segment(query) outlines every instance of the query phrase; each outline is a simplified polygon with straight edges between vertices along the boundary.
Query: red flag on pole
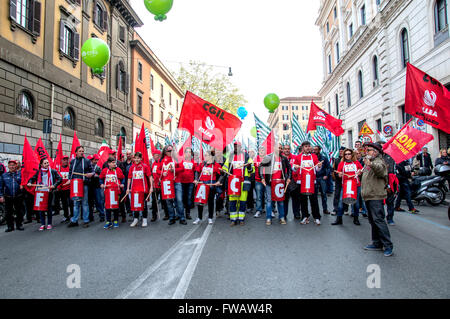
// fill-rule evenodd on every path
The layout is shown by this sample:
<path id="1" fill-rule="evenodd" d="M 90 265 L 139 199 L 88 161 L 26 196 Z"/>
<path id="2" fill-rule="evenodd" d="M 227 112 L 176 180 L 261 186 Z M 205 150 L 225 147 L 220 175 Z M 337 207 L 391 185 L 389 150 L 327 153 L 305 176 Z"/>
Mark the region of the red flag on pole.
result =
<path id="1" fill-rule="evenodd" d="M 450 125 L 447 124 L 450 122 L 450 92 L 439 82 L 419 69 L 408 63 L 407 66 L 405 100 L 405 112 L 410 114 L 417 118 L 421 119 L 426 123 L 447 133 L 450 134 Z"/>
<path id="2" fill-rule="evenodd" d="M 182 145 L 178 151 L 178 155 L 179 159 L 183 159 L 185 150 L 187 148 L 192 148 L 192 144 L 190 136 L 189 138 L 187 138 L 183 145 Z"/>
<path id="3" fill-rule="evenodd" d="M 149 137 L 151 149 L 152 156 L 155 152 L 156 150 L 157 152 L 157 149 L 154 144 L 154 143 L 151 138 L 149 135 Z"/>
<path id="4" fill-rule="evenodd" d="M 26 185 L 31 177 L 33 177 L 35 173 L 39 170 L 39 161 L 38 157 L 34 151 L 33 150 L 27 139 L 26 135 L 25 135 L 23 151 L 22 158 L 21 181 L 21 185 Z"/>
<path id="5" fill-rule="evenodd" d="M 411 158 L 420 152 L 423 146 L 434 139 L 432 135 L 411 127 L 408 125 L 411 120 L 403 126 L 401 130 L 394 135 L 388 142 L 383 145 L 383 151 L 392 157 L 397 164 L 403 161 Z"/>
<path id="6" fill-rule="evenodd" d="M 108 160 L 109 154 L 111 150 L 111 149 L 106 143 L 102 145 L 101 146 L 98 151 L 97 154 L 99 158 L 99 159 L 96 165 L 100 168 L 102 168 L 104 163 Z"/>
<path id="7" fill-rule="evenodd" d="M 118 146 L 116 154 L 117 157 L 115 158 L 119 161 L 123 160 L 122 159 L 122 139 L 120 135 L 119 139 Z"/>
<path id="8" fill-rule="evenodd" d="M 147 148 L 146 145 L 146 141 L 145 132 L 144 123 L 142 123 L 141 130 L 136 140 L 135 145 L 135 152 L 141 152 L 143 156 L 143 163 L 150 165 Z"/>
<path id="9" fill-rule="evenodd" d="M 76 132 L 75 130 L 74 133 L 72 144 L 70 158 L 69 162 L 70 161 L 72 161 L 76 156 L 75 151 L 78 146 L 82 146 L 81 145 L 77 137 Z"/>
<path id="10" fill-rule="evenodd" d="M 53 168 L 53 162 L 44 145 L 41 138 L 40 137 L 35 147 L 35 150 L 34 150 L 39 159 L 39 161 L 43 159 L 48 159 L 51 168 L 52 166 Z"/>
<path id="11" fill-rule="evenodd" d="M 180 117 L 178 128 L 186 130 L 193 136 L 214 148 L 218 149 L 222 149 L 232 142 L 241 127 L 242 123 L 235 115 L 228 113 L 214 105 L 202 99 L 187 90 Z"/>
<path id="12" fill-rule="evenodd" d="M 60 133 L 60 137 L 57 149 L 56 156 L 55 160 L 53 162 L 53 166 L 52 168 L 57 170 L 60 171 L 61 163 L 62 160 L 64 155 L 63 156 L 62 143 L 62 137 Z"/>
<path id="13" fill-rule="evenodd" d="M 326 112 L 321 109 L 312 101 L 311 104 L 308 124 L 307 128 L 307 132 L 314 130 L 316 130 L 316 126 L 324 126 L 332 133 L 336 136 L 341 136 L 344 132 L 342 125 L 342 120 L 337 119 L 330 115 Z"/>
<path id="14" fill-rule="evenodd" d="M 273 131 L 271 131 L 264 142 L 263 142 L 261 146 L 266 149 L 266 153 L 267 155 L 273 153 L 275 150 L 275 145 L 276 141 L 275 140 L 275 136 Z"/>

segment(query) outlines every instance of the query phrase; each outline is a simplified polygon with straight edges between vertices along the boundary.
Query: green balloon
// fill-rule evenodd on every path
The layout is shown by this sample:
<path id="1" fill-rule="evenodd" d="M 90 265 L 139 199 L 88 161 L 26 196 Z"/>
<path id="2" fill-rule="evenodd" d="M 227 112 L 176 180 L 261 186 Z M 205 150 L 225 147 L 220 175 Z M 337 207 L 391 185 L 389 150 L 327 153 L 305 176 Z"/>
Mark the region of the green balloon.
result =
<path id="1" fill-rule="evenodd" d="M 87 65 L 93 69 L 102 69 L 108 63 L 110 56 L 110 51 L 109 47 L 102 39 L 96 38 L 90 38 L 86 40 L 81 49 L 81 53 L 82 59 Z"/>
<path id="2" fill-rule="evenodd" d="M 167 18 L 165 14 L 169 12 L 171 9 L 173 5 L 173 0 L 144 0 L 144 3 L 148 11 L 155 15 L 155 20 L 163 21 Z"/>
<path id="3" fill-rule="evenodd" d="M 104 68 L 103 67 L 101 68 L 93 68 L 92 71 L 94 74 L 102 74 L 104 72 Z"/>
<path id="4" fill-rule="evenodd" d="M 265 107 L 269 110 L 269 113 L 273 113 L 275 109 L 279 106 L 280 102 L 280 101 L 279 97 L 275 94 L 273 93 L 271 93 L 267 95 L 266 96 L 264 99 L 264 103 Z"/>
<path id="5" fill-rule="evenodd" d="M 256 127 L 252 127 L 250 131 L 250 133 L 252 137 L 257 138 L 257 129 Z"/>

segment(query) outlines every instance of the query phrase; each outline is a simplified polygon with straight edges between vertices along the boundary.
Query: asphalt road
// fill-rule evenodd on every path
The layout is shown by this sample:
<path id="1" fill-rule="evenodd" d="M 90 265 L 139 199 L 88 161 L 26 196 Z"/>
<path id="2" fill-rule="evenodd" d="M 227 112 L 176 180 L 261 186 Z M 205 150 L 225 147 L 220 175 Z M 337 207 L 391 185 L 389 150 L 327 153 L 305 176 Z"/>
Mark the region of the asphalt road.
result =
<path id="1" fill-rule="evenodd" d="M 130 228 L 129 223 L 119 228 L 105 231 L 101 222 L 95 222 L 88 228 L 67 228 L 59 223 L 61 216 L 55 216 L 54 230 L 39 232 L 37 223 L 27 224 L 23 232 L 4 233 L 5 226 L 0 227 L 0 298 L 245 298 L 450 298 L 450 224 L 446 206 L 434 207 L 423 205 L 417 207 L 421 214 L 395 213 L 396 226 L 389 226 L 394 246 L 394 256 L 385 258 L 382 252 L 364 251 L 363 247 L 370 242 L 370 226 L 367 219 L 361 217 L 361 226 L 353 225 L 351 217 L 344 215 L 344 226 L 331 226 L 334 216 L 324 215 L 321 227 L 313 224 L 302 225 L 290 215 L 287 226 L 276 223 L 266 227 L 264 218 L 248 217 L 245 226 L 230 227 L 226 217 L 217 218 L 212 226 L 204 222 L 200 225 L 168 225 L 166 221 L 159 220 L 145 228 Z M 74 275 L 68 265 L 79 265 L 80 288 L 67 288 L 67 278 Z M 379 288 L 368 288 L 367 280 L 373 271 L 368 272 L 369 264 L 379 268 Z"/>

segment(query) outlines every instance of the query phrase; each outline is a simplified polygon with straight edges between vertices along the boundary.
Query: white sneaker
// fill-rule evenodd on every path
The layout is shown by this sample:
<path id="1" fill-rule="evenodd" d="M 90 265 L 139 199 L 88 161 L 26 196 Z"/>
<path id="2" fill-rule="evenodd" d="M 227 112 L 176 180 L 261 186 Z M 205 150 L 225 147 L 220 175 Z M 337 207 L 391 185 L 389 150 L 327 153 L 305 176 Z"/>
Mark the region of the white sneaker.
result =
<path id="1" fill-rule="evenodd" d="M 254 214 L 254 218 L 259 218 L 261 216 L 261 212 L 257 211 L 255 215 Z"/>
<path id="2" fill-rule="evenodd" d="M 198 217 L 193 223 L 195 225 L 199 224 L 201 221 Z"/>
<path id="3" fill-rule="evenodd" d="M 335 216 L 336 214 L 335 210 L 334 212 L 333 210 L 331 213 L 332 216 Z"/>
<path id="4" fill-rule="evenodd" d="M 319 219 L 315 219 L 315 221 L 316 225 L 320 225 L 321 223 Z"/>
<path id="5" fill-rule="evenodd" d="M 208 218 L 210 219 L 208 219 L 208 224 L 213 224 L 213 219 Z"/>
<path id="6" fill-rule="evenodd" d="M 143 218 L 142 227 L 147 227 L 147 218 Z"/>
<path id="7" fill-rule="evenodd" d="M 300 223 L 302 224 L 306 224 L 308 219 L 308 218 L 305 217 L 305 219 L 304 217 Z"/>
<path id="8" fill-rule="evenodd" d="M 275 213 L 273 211 L 271 214 L 272 218 L 275 218 Z"/>
<path id="9" fill-rule="evenodd" d="M 133 222 L 132 223 L 131 225 L 130 223 L 130 227 L 135 227 L 138 223 L 139 219 L 138 218 L 134 218 Z"/>

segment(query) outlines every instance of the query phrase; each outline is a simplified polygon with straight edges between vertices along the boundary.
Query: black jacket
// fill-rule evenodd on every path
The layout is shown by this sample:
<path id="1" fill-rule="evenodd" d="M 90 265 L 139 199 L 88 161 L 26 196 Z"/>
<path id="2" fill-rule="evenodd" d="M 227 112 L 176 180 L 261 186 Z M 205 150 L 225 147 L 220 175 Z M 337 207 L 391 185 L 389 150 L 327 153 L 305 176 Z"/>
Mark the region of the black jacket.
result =
<path id="1" fill-rule="evenodd" d="M 321 169 L 317 171 L 316 176 L 316 178 L 321 178 L 322 180 L 324 176 L 328 176 L 330 174 L 331 170 L 331 168 L 329 160 L 321 154 L 320 154 L 316 157 L 318 157 L 318 162 L 323 161 Z"/>
<path id="2" fill-rule="evenodd" d="M 447 156 L 442 156 L 438 158 L 437 158 L 435 162 L 435 164 L 436 166 L 444 163 L 445 162 L 449 162 L 450 164 L 450 158 Z"/>
<path id="3" fill-rule="evenodd" d="M 270 184 L 272 177 L 272 162 L 274 159 L 274 155 L 272 154 L 273 155 L 268 155 L 264 157 L 259 167 L 258 166 L 259 171 L 259 175 L 264 179 L 267 185 L 271 185 Z M 292 178 L 292 171 L 291 166 L 289 161 L 286 157 L 282 156 L 280 158 L 282 166 L 283 176 L 284 174 L 284 179 L 287 180 Z"/>
<path id="4" fill-rule="evenodd" d="M 60 176 L 56 170 L 52 169 L 50 169 L 50 170 L 52 177 L 54 189 L 52 190 L 56 190 L 57 187 L 61 184 L 62 180 L 61 176 Z M 38 170 L 34 176 L 30 179 L 28 183 L 35 184 L 36 184 L 37 180 L 38 180 L 38 176 L 41 172 L 41 170 Z"/>
<path id="5" fill-rule="evenodd" d="M 72 172 L 82 173 L 80 174 L 86 174 L 94 172 L 94 170 L 91 164 L 91 161 L 86 158 L 82 157 L 84 158 L 77 158 L 73 159 L 70 163 L 69 174 L 69 180 L 76 178 L 83 179 L 84 183 L 84 185 L 87 185 L 90 179 L 82 175 L 72 174 Z M 83 168 L 83 162 L 84 164 L 84 171 Z"/>
<path id="6" fill-rule="evenodd" d="M 396 164 L 392 157 L 391 156 L 387 154 L 383 154 L 383 156 L 382 157 L 385 162 L 387 166 L 388 174 L 395 174 L 395 170 Z M 364 166 L 364 164 L 361 165 Z"/>
<path id="7" fill-rule="evenodd" d="M 409 161 L 410 160 L 406 160 L 404 161 L 403 161 L 397 165 L 396 164 L 397 172 L 397 177 L 399 180 L 399 182 L 403 182 L 408 181 L 409 178 L 411 178 L 412 167 Z"/>
<path id="8" fill-rule="evenodd" d="M 433 169 L 433 166 L 430 154 L 428 153 L 426 153 L 426 155 L 423 153 L 421 153 L 416 156 L 416 158 L 419 162 L 420 160 L 420 167 L 426 167 L 432 169 Z"/>

